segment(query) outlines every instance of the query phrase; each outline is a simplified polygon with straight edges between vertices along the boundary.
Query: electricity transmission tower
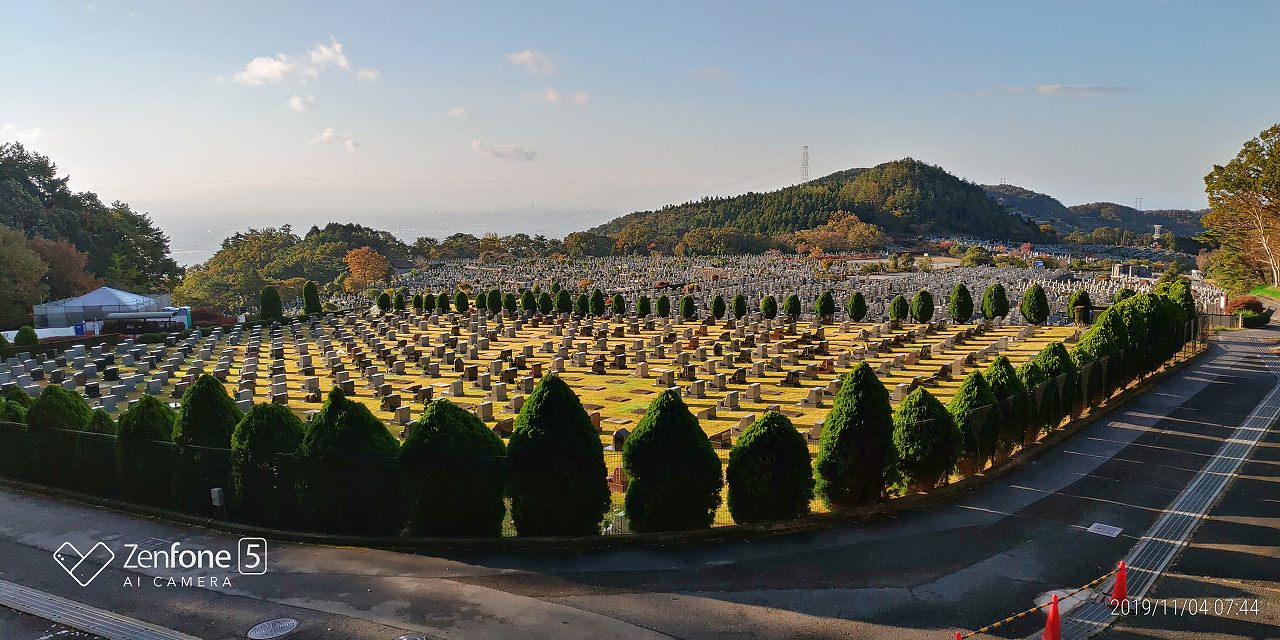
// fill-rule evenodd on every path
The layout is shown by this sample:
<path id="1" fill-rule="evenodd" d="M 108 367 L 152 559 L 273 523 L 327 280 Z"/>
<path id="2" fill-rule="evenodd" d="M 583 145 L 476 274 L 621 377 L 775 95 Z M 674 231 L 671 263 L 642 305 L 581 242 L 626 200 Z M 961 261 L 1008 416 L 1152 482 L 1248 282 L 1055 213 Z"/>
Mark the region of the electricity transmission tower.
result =
<path id="1" fill-rule="evenodd" d="M 809 179 L 809 148 L 807 144 L 802 147 L 801 166 L 800 164 L 801 181 L 806 183 Z"/>

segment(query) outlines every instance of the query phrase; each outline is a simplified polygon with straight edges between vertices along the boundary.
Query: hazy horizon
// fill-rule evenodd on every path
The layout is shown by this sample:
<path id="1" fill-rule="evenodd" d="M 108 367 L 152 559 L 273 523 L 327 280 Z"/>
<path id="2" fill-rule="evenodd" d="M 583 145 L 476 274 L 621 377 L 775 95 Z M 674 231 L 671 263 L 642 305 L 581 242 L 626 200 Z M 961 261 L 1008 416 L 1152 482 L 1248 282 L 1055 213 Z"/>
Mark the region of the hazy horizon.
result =
<path id="1" fill-rule="evenodd" d="M 711 196 L 773 190 L 799 182 L 800 147 L 809 145 L 812 177 L 912 156 L 979 184 L 1006 182 L 1051 195 L 1068 205 L 1100 200 L 1129 205 L 1142 196 L 1144 209 L 1203 208 L 1203 175 L 1274 121 L 1280 86 L 1265 82 L 1280 46 L 1270 33 L 1280 14 L 1275 3 L 1087 2 L 1066 4 L 818 3 L 781 9 L 770 3 L 709 2 L 603 6 L 574 2 L 509 6 L 474 3 L 227 3 L 191 6 L 139 0 L 19 3 L 0 27 L 0 38 L 23 56 L 0 56 L 0 140 L 18 140 L 55 161 L 73 189 L 131 203 L 173 236 L 175 252 L 200 251 L 208 235 L 287 222 L 302 230 L 318 221 L 355 221 L 439 237 L 458 231 L 562 235 L 626 213 Z"/>

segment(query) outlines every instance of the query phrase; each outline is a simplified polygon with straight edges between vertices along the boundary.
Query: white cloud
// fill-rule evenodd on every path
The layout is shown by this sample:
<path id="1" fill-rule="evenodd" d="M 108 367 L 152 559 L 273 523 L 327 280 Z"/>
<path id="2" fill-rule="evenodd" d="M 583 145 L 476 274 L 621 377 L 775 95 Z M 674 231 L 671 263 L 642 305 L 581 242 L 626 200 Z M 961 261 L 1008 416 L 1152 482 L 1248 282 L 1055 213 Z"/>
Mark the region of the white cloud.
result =
<path id="1" fill-rule="evenodd" d="M 557 103 L 561 101 L 562 97 L 558 91 L 551 87 L 548 87 L 543 90 L 538 92 L 532 92 L 526 95 L 528 99 L 544 101 L 551 103 Z"/>
<path id="2" fill-rule="evenodd" d="M 527 72 L 537 74 L 546 74 L 554 72 L 555 69 L 554 64 L 550 57 L 538 50 L 530 49 L 524 51 L 507 54 L 505 57 L 509 62 L 525 69 Z"/>
<path id="3" fill-rule="evenodd" d="M 349 62 L 343 50 L 343 45 L 330 35 L 330 44 L 318 43 L 308 50 L 308 55 L 311 63 L 317 71 L 332 65 L 345 69 L 351 68 Z"/>
<path id="4" fill-rule="evenodd" d="M 329 43 L 316 43 L 301 56 L 279 53 L 272 57 L 267 56 L 255 58 L 245 65 L 244 69 L 233 76 L 234 81 L 244 85 L 257 86 L 279 83 L 291 77 L 296 77 L 303 80 L 317 77 L 324 71 L 330 68 L 336 68 L 352 73 L 352 67 L 341 43 L 331 36 Z M 367 67 L 354 72 L 360 79 L 375 80 L 381 75 L 379 71 Z"/>
<path id="5" fill-rule="evenodd" d="M 289 98 L 288 103 L 291 109 L 296 112 L 301 112 L 306 111 L 315 106 L 316 102 L 313 96 L 308 95 L 306 96 L 293 96 Z"/>
<path id="6" fill-rule="evenodd" d="M 235 74 L 234 79 L 238 83 L 255 86 L 278 83 L 298 69 L 298 64 L 282 53 L 274 57 L 261 57 L 255 58 L 245 65 L 244 70 Z"/>
<path id="7" fill-rule="evenodd" d="M 446 114 L 451 118 L 455 118 L 457 119 L 466 118 L 468 114 L 467 110 L 464 107 L 458 106 L 450 109 Z"/>
<path id="8" fill-rule="evenodd" d="M 576 104 L 581 105 L 585 105 L 591 102 L 591 95 L 588 93 L 583 91 L 579 91 L 574 94 L 573 99 Z"/>
<path id="9" fill-rule="evenodd" d="M 1044 84 L 1036 87 L 1036 92 L 1042 95 L 1088 97 L 1120 93 L 1131 91 L 1133 87 L 1108 85 L 1077 85 L 1055 84 Z"/>
<path id="10" fill-rule="evenodd" d="M 491 145 L 478 139 L 473 141 L 472 148 L 476 153 L 489 158 L 525 161 L 532 161 L 536 159 L 537 152 L 533 150 L 513 144 Z"/>
<path id="11" fill-rule="evenodd" d="M 311 140 L 312 144 L 322 143 L 329 144 L 339 144 L 347 151 L 354 151 L 360 146 L 351 136 L 349 132 L 341 134 L 336 133 L 332 127 L 328 127 L 323 130 Z"/>
<path id="12" fill-rule="evenodd" d="M 17 125 L 10 123 L 4 123 L 0 128 L 0 140 L 9 139 L 23 143 L 32 143 L 41 139 L 50 133 L 50 132 L 38 127 L 24 129 L 20 129 Z"/>

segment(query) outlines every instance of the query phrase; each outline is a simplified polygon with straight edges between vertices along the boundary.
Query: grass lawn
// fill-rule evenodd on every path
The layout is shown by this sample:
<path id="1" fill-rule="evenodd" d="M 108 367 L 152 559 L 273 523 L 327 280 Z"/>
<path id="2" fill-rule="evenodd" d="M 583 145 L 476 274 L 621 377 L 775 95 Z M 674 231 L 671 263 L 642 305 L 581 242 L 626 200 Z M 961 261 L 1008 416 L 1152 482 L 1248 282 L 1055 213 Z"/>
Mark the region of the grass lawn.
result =
<path id="1" fill-rule="evenodd" d="M 1264 284 L 1260 284 L 1249 291 L 1250 294 L 1257 296 L 1262 296 L 1278 300 L 1280 300 L 1280 288 L 1274 285 Z"/>

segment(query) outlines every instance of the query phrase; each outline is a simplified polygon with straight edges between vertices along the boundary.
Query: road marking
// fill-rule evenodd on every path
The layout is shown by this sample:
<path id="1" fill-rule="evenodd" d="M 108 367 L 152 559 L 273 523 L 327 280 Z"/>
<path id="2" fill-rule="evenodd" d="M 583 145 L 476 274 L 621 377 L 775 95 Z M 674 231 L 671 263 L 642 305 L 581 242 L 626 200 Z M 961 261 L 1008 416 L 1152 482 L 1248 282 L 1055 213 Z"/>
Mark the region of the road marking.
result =
<path id="1" fill-rule="evenodd" d="M 1280 382 L 1278 382 L 1222 444 L 1215 454 L 1179 494 L 1129 553 L 1126 559 L 1128 569 L 1127 590 L 1130 599 L 1141 599 L 1186 544 L 1198 526 L 1280 415 Z M 1100 633 L 1113 621 L 1112 607 L 1098 599 L 1077 608 L 1062 620 L 1061 635 L 1062 640 L 1078 640 Z M 1268 372 L 1280 378 L 1280 359 L 1261 347 L 1253 347 Z M 1114 583 L 1113 577 L 1099 590 L 1108 593 Z M 1041 639 L 1043 633 L 1036 633 L 1028 638 Z"/>
<path id="2" fill-rule="evenodd" d="M 1115 538 L 1124 530 L 1122 528 L 1102 523 L 1096 522 L 1086 529 L 1088 532 L 1108 537 Z"/>
<path id="3" fill-rule="evenodd" d="M 0 605 L 111 640 L 200 640 L 192 636 L 103 610 L 10 582 L 0 580 Z"/>

